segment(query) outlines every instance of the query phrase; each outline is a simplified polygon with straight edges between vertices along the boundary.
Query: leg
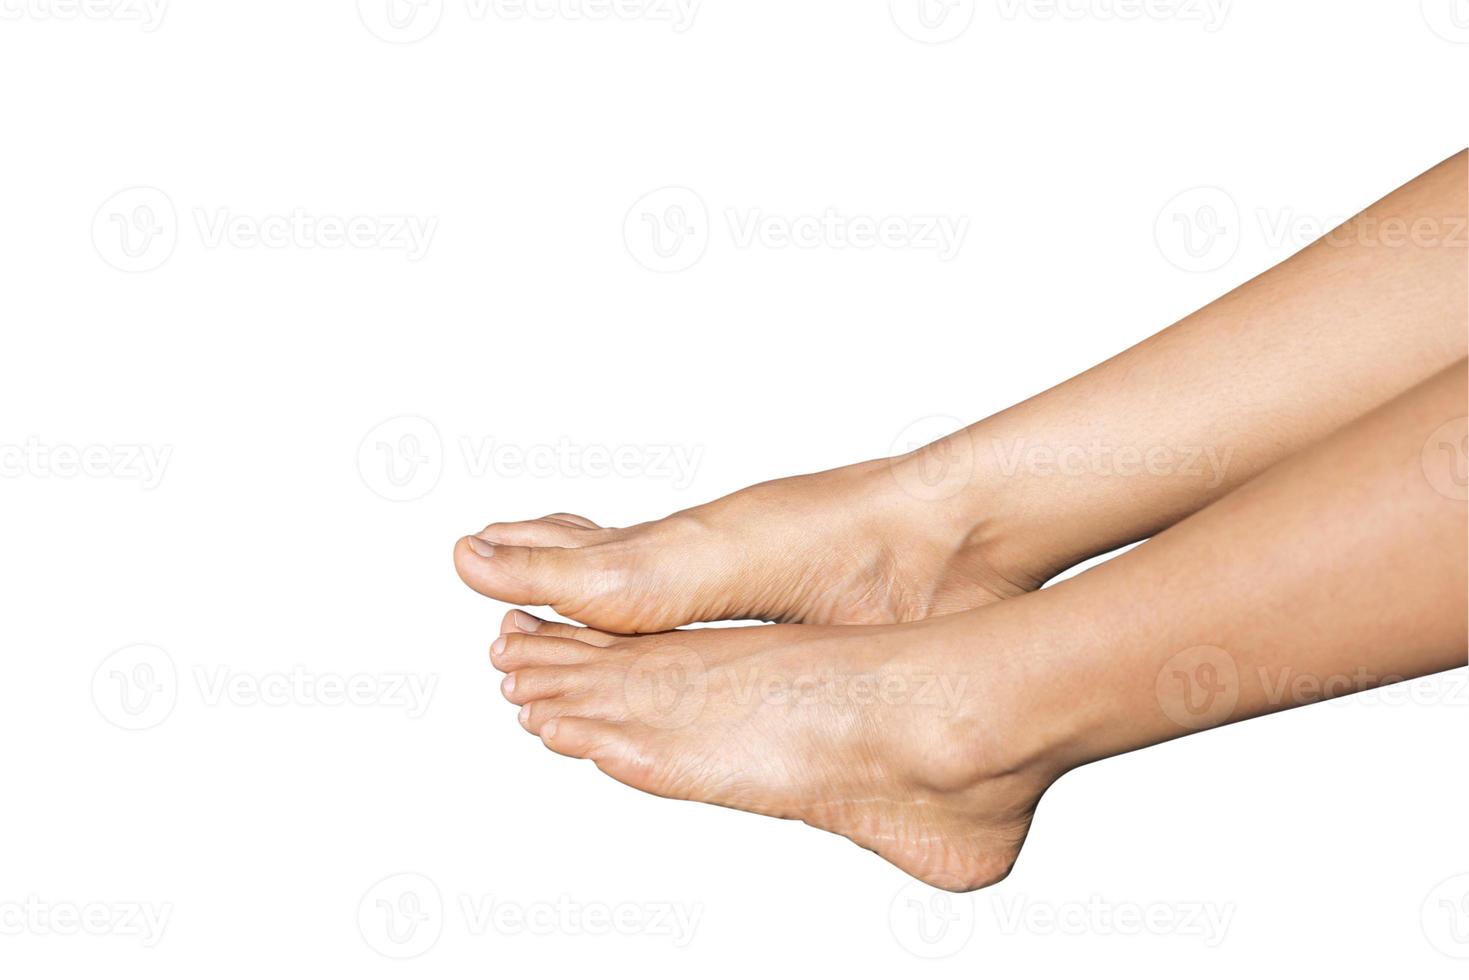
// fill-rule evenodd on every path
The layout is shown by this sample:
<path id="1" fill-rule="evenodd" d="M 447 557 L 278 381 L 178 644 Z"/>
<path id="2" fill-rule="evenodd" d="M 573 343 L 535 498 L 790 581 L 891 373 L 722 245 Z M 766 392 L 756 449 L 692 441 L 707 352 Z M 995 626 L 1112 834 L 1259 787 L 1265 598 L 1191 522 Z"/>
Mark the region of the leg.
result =
<path id="1" fill-rule="evenodd" d="M 572 515 L 490 526 L 456 545 L 455 566 L 471 588 L 507 602 L 550 606 L 572 619 L 617 632 L 649 632 L 695 622 L 748 618 L 833 624 L 892 623 L 963 610 L 1029 591 L 1079 561 L 1153 534 L 1230 491 L 1270 466 L 1465 355 L 1465 270 L 1466 154 L 1460 154 L 1390 195 L 1333 234 L 1184 321 L 1070 381 L 913 454 L 760 485 L 658 522 L 609 530 Z M 1394 245 L 1377 235 L 1391 221 L 1428 221 L 1440 237 Z"/>
<path id="2" fill-rule="evenodd" d="M 1444 464 L 1439 444 L 1466 447 L 1466 364 L 1461 362 L 1123 556 L 1050 589 L 986 608 L 911 624 L 871 627 L 784 626 L 682 631 L 642 637 L 616 637 L 554 624 L 501 636 L 492 653 L 525 726 L 556 752 L 593 760 L 606 774 L 644 791 L 805 821 L 848 837 L 934 885 L 956 889 L 978 888 L 1004 877 L 1016 857 L 1041 793 L 1069 768 L 1197 730 L 1371 685 L 1464 665 L 1466 646 L 1466 508 L 1457 484 L 1424 466 Z M 1278 680 L 1287 671 L 1351 681 L 1284 690 Z"/>

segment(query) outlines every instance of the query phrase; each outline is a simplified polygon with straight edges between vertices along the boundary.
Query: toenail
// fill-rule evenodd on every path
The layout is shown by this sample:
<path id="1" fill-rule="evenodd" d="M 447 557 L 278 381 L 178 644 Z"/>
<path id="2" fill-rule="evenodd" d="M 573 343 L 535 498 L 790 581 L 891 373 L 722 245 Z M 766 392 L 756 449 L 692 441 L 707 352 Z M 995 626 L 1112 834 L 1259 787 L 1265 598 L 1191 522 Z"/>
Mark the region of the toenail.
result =
<path id="1" fill-rule="evenodd" d="M 518 719 L 521 725 L 524 726 L 528 724 L 530 713 L 530 706 L 526 704 L 520 711 L 518 715 Z"/>
<path id="2" fill-rule="evenodd" d="M 506 646 L 506 639 L 502 635 L 493 642 L 490 649 L 491 657 L 495 659 L 499 658 L 504 654 Z"/>
<path id="3" fill-rule="evenodd" d="M 481 558 L 490 559 L 494 553 L 494 546 L 489 542 L 474 536 L 469 536 L 467 539 L 470 549 Z"/>
<path id="4" fill-rule="evenodd" d="M 541 733 L 541 738 L 548 741 L 554 737 L 558 726 L 557 719 L 551 719 L 544 724 Z"/>
<path id="5" fill-rule="evenodd" d="M 513 693 L 516 682 L 515 674 L 511 673 L 506 676 L 502 682 L 502 693 L 508 697 Z"/>
<path id="6" fill-rule="evenodd" d="M 541 625 L 541 621 L 533 616 L 523 611 L 517 610 L 513 612 L 513 618 L 515 623 L 518 628 L 526 632 L 536 632 Z"/>

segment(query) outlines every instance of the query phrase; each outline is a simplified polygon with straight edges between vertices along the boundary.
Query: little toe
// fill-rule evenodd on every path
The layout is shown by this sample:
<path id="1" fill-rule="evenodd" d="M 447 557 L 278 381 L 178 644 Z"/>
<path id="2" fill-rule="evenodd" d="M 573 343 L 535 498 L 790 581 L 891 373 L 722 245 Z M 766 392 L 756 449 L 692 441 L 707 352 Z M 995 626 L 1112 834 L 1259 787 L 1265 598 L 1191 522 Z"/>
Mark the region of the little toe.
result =
<path id="1" fill-rule="evenodd" d="M 629 751 L 626 726 L 613 722 L 567 715 L 562 717 L 549 719 L 541 726 L 539 734 L 544 744 L 553 751 L 570 757 L 590 759 L 602 766 L 604 761 L 618 760 Z"/>

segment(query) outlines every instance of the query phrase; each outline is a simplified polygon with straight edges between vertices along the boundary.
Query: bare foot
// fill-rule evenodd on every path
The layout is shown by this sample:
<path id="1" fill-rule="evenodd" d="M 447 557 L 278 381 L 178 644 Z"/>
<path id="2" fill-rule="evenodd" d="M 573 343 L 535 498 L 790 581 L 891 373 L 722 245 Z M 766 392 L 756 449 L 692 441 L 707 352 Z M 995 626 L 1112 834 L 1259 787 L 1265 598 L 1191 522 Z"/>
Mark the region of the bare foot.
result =
<path id="1" fill-rule="evenodd" d="M 986 556 L 984 523 L 970 518 L 956 499 L 924 500 L 921 468 L 933 462 L 914 455 L 761 484 L 665 519 L 626 528 L 602 528 L 582 517 L 562 513 L 531 521 L 494 524 L 456 544 L 455 563 L 462 580 L 483 594 L 514 604 L 549 606 L 568 618 L 616 633 L 650 633 L 692 623 L 747 619 L 816 624 L 880 624 L 904 622 L 971 608 L 1038 588 L 1044 579 L 1001 567 Z"/>
<path id="2" fill-rule="evenodd" d="M 807 823 L 846 837 L 932 885 L 961 892 L 994 883 L 1009 873 L 1041 794 L 1058 773 L 1041 750 L 1027 747 L 1031 726 L 1011 722 L 1019 699 L 1003 696 L 1012 672 L 959 641 L 956 628 L 943 622 L 884 627 L 769 626 L 681 631 L 638 637 L 622 637 L 536 619 L 519 610 L 510 613 L 490 657 L 507 674 L 501 690 L 520 710 L 521 724 L 557 753 L 591 760 L 606 774 L 637 789 L 665 797 L 706 802 Z"/>

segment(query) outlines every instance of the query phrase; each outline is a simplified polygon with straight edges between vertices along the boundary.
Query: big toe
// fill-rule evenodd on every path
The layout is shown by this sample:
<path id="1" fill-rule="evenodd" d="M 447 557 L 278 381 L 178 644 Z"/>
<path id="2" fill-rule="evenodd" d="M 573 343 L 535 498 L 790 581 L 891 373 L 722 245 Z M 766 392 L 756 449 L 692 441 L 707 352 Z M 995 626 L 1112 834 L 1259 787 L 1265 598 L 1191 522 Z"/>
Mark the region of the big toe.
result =
<path id="1" fill-rule="evenodd" d="M 513 604 L 549 606 L 562 612 L 595 591 L 600 591 L 595 559 L 589 549 L 554 545 L 539 546 L 491 541 L 479 535 L 469 535 L 456 542 L 454 553 L 455 567 L 462 580 L 474 590 L 492 598 Z"/>
<path id="2" fill-rule="evenodd" d="M 475 590 L 493 598 L 519 605 L 544 605 L 588 626 L 618 634 L 657 632 L 700 621 L 722 618 L 748 604 L 740 596 L 749 577 L 737 573 L 750 564 L 694 521 L 670 519 L 623 529 L 602 529 L 571 515 L 556 515 L 536 521 L 494 525 L 460 540 L 455 549 L 455 565 L 462 579 Z"/>

